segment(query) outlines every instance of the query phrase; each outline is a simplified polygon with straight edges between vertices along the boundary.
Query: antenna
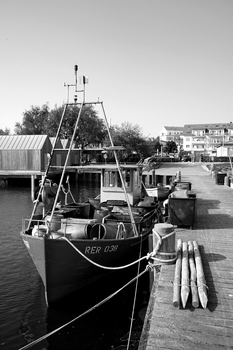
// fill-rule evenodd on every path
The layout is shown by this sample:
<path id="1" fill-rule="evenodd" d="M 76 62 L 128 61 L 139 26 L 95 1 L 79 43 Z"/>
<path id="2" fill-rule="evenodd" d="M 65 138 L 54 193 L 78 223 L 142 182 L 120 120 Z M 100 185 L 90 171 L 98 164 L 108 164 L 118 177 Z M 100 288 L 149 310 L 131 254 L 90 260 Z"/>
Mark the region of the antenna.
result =
<path id="1" fill-rule="evenodd" d="M 78 65 L 76 65 L 74 66 L 75 76 L 75 91 L 77 91 L 77 77 Z"/>
<path id="2" fill-rule="evenodd" d="M 68 84 L 64 83 L 64 87 L 68 86 L 67 87 L 68 91 L 67 96 L 67 103 L 69 103 L 69 88 L 72 86 L 76 87 L 75 88 L 74 103 L 77 103 L 78 97 L 77 93 L 83 93 L 83 102 L 85 102 L 85 86 L 88 82 L 88 77 L 84 76 L 81 76 L 80 79 L 80 83 L 83 84 L 83 88 L 82 90 L 78 90 L 78 78 L 77 80 L 78 65 L 76 65 L 74 66 L 75 78 L 75 84 Z"/>

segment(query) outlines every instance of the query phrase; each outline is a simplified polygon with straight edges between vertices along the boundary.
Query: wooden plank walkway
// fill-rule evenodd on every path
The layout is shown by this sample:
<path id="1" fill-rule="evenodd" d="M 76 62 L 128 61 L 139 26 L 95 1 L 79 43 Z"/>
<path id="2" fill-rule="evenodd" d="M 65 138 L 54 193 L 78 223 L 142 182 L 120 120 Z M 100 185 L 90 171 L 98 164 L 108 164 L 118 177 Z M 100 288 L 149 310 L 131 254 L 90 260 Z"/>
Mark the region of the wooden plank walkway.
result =
<path id="1" fill-rule="evenodd" d="M 172 303 L 175 265 L 162 265 L 160 274 L 153 286 L 138 350 L 179 349 L 202 349 L 208 350 L 233 349 L 233 189 L 223 185 L 216 185 L 211 175 L 205 172 L 201 173 L 201 167 L 197 168 L 199 174 L 195 176 L 195 169 L 190 167 L 190 176 L 187 170 L 181 170 L 182 177 L 182 181 L 188 181 L 192 183 L 192 188 L 197 194 L 197 217 L 193 230 L 182 228 L 175 228 L 176 240 L 180 238 L 185 242 L 197 240 L 201 254 L 208 291 L 208 303 L 206 309 L 192 307 L 190 298 L 185 309 L 174 307 Z"/>

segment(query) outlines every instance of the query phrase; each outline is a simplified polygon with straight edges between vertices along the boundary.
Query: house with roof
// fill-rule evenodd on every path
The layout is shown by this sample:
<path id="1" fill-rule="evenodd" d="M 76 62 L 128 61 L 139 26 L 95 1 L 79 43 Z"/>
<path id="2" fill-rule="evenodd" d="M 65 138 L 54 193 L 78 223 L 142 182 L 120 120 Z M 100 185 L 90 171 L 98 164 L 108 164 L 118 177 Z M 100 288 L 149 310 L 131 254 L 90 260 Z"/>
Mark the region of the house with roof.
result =
<path id="1" fill-rule="evenodd" d="M 17 172 L 23 174 L 27 175 L 31 174 L 35 174 L 39 175 L 45 171 L 46 166 L 48 163 L 48 156 L 51 152 L 52 146 L 48 136 L 46 135 L 0 135 L 0 172 L 2 173 L 5 171 L 9 173 Z"/>
<path id="2" fill-rule="evenodd" d="M 217 150 L 220 146 L 224 146 L 228 142 L 233 140 L 233 123 L 231 122 L 229 123 L 222 123 L 200 124 L 188 124 L 184 125 L 182 138 L 183 140 L 183 150 L 191 154 L 198 155 L 208 155 L 213 156 L 217 155 Z"/>
<path id="3" fill-rule="evenodd" d="M 219 147 L 217 149 L 217 157 L 233 157 L 233 140 L 229 141 L 227 141 Z"/>
<path id="4" fill-rule="evenodd" d="M 169 141 L 173 141 L 179 145 L 181 144 L 182 140 L 181 136 L 183 133 L 183 127 L 173 126 L 163 126 L 163 127 L 161 130 L 159 135 L 160 139 L 160 143 L 164 144 Z"/>

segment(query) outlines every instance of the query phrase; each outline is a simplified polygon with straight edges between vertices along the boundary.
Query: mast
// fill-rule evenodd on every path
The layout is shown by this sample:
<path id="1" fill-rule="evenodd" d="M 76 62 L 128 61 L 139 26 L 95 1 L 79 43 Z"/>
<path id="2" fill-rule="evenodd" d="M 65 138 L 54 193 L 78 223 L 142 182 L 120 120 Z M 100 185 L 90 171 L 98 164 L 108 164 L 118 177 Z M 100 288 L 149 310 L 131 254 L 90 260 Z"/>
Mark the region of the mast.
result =
<path id="1" fill-rule="evenodd" d="M 55 209 L 58 201 L 59 193 L 61 189 L 67 165 L 73 144 L 80 119 L 82 110 L 85 104 L 91 105 L 89 104 L 99 104 L 101 105 L 110 142 L 112 147 L 114 147 L 113 141 L 110 132 L 110 130 L 107 119 L 103 104 L 103 102 L 93 102 L 85 103 L 85 86 L 88 82 L 88 78 L 86 76 L 82 76 L 81 81 L 83 85 L 83 90 L 78 90 L 77 74 L 78 70 L 78 66 L 76 65 L 74 66 L 75 78 L 75 84 L 67 85 L 69 90 L 69 86 L 75 86 L 74 104 L 67 102 L 64 107 L 64 110 L 62 116 L 56 136 L 52 151 L 52 155 L 60 133 L 61 128 L 64 118 L 66 110 L 69 105 L 80 105 L 78 116 L 75 124 L 73 134 L 71 139 L 70 144 L 66 157 L 57 191 L 51 213 L 51 221 L 54 214 Z M 138 234 L 134 218 L 132 212 L 124 181 L 117 155 L 116 150 L 113 150 L 114 155 L 119 175 L 121 180 L 122 186 L 127 204 L 128 205 L 131 222 L 133 227 L 134 235 L 138 237 Z M 78 93 L 82 93 L 82 102 L 80 103 L 77 102 L 78 98 Z M 50 160 L 46 175 L 48 174 L 48 170 L 51 163 L 51 156 Z M 32 217 L 35 214 L 33 213 Z M 45 177 L 44 180 L 45 182 Z"/>

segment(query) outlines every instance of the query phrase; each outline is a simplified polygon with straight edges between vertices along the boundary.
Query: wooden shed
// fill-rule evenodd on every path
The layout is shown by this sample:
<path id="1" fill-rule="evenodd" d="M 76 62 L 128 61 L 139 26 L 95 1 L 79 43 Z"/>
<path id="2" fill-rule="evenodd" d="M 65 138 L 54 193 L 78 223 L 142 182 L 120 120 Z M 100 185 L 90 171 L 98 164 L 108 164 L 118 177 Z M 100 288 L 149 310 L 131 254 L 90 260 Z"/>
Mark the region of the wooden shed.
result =
<path id="1" fill-rule="evenodd" d="M 0 135 L 0 169 L 3 171 L 33 171 L 44 172 L 47 164 L 48 160 L 47 154 L 51 152 L 52 146 L 48 136 L 46 135 Z"/>
<path id="2" fill-rule="evenodd" d="M 79 165 L 80 163 L 80 149 L 75 148 L 75 142 L 74 142 L 71 150 L 70 155 L 68 162 L 68 165 Z M 61 142 L 64 150 L 69 149 L 70 145 L 70 140 L 68 139 L 61 139 Z M 67 152 L 64 151 L 64 157 L 66 157 L 67 153 Z"/>
<path id="3" fill-rule="evenodd" d="M 56 148 L 55 149 L 53 157 L 53 165 L 61 166 L 64 165 L 65 159 L 66 154 L 65 153 L 63 150 L 63 146 L 61 141 L 58 137 L 55 147 L 54 146 L 54 145 L 56 138 L 54 137 L 50 137 L 50 141 L 52 145 L 52 147 Z"/>

